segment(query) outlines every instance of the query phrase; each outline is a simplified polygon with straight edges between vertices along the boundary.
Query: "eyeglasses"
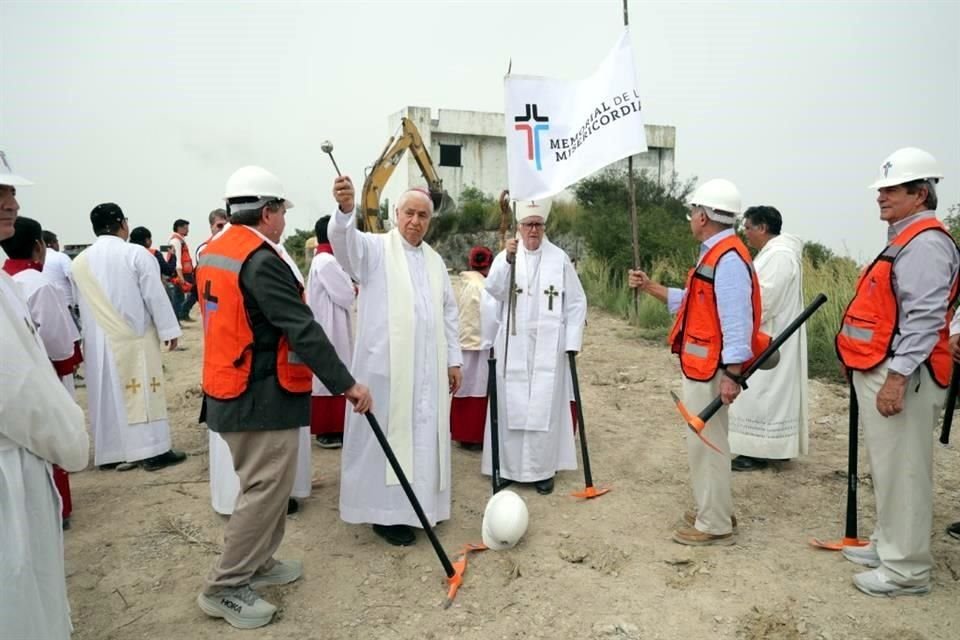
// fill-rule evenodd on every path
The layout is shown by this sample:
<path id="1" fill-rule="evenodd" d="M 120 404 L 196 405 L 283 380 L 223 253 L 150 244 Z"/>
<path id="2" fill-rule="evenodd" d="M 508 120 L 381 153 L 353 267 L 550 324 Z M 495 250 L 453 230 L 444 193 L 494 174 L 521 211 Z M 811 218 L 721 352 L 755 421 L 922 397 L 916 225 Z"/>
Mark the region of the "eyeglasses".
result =
<path id="1" fill-rule="evenodd" d="M 527 229 L 536 230 L 540 230 L 545 228 L 545 224 L 536 222 L 534 223 L 520 223 L 520 226 Z"/>

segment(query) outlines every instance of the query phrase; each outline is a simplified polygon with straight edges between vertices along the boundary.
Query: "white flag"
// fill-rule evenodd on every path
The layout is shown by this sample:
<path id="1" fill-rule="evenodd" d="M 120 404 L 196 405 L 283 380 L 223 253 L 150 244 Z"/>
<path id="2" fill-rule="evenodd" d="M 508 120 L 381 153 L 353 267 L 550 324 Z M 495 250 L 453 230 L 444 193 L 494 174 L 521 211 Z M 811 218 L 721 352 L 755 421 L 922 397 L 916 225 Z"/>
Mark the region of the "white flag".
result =
<path id="1" fill-rule="evenodd" d="M 505 116 L 509 189 L 514 200 L 536 200 L 556 194 L 575 182 L 616 161 L 647 150 L 646 140 L 629 32 L 626 28 L 617 43 L 593 75 L 584 80 L 570 81 L 531 76 L 509 75 L 505 77 Z"/>

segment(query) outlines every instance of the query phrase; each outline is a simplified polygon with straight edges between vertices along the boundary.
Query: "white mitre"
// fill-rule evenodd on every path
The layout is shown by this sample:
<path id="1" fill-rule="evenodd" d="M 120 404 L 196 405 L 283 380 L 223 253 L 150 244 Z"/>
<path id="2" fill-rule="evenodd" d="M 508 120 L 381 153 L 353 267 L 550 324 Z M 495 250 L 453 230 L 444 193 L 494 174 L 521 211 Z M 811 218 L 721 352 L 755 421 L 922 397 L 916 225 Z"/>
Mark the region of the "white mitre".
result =
<path id="1" fill-rule="evenodd" d="M 551 199 L 546 199 L 538 201 L 516 201 L 516 212 L 515 216 L 518 223 L 531 216 L 538 216 L 543 218 L 544 223 L 546 223 L 551 209 L 552 203 Z"/>

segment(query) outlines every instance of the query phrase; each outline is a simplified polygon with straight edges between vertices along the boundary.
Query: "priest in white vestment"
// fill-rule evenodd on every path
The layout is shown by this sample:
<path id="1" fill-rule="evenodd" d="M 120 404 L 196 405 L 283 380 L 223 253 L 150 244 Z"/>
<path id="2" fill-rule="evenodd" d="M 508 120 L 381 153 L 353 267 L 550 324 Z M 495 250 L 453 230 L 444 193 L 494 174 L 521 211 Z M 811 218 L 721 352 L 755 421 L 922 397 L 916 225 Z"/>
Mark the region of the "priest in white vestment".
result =
<path id="1" fill-rule="evenodd" d="M 18 286 L 6 273 L 0 272 L 0 551 L 0 636 L 7 638 L 40 638 L 52 640 L 68 640 L 72 630 L 66 587 L 59 497 L 52 476 L 52 464 L 57 464 L 69 471 L 81 471 L 88 462 L 89 439 L 85 429 L 83 413 L 57 379 Z M 31 183 L 12 173 L 4 155 L 0 150 L 0 241 L 12 236 L 19 206 L 16 200 L 16 187 Z M 0 265 L 6 261 L 6 254 L 0 248 Z"/>
<path id="2" fill-rule="evenodd" d="M 340 359 L 345 362 L 351 362 L 353 355 L 353 334 L 351 314 L 356 295 L 354 286 L 350 278 L 337 261 L 327 235 L 330 216 L 324 216 L 314 225 L 317 242 L 314 256 L 311 261 L 306 290 L 306 302 L 313 312 L 315 319 L 322 327 L 335 348 Z M 314 375 L 311 402 L 311 433 L 316 436 L 318 446 L 329 449 L 340 448 L 342 444 L 347 401 L 343 395 L 332 395 L 318 378 Z"/>
<path id="3" fill-rule="evenodd" d="M 587 310 L 586 297 L 578 276 L 567 254 L 545 237 L 545 224 L 549 216 L 550 202 L 518 202 L 516 210 L 520 239 L 509 239 L 505 250 L 495 258 L 486 282 L 486 291 L 499 302 L 499 328 L 494 348 L 497 355 L 497 367 L 500 477 L 510 481 L 535 484 L 538 493 L 545 495 L 553 492 L 556 471 L 577 469 L 577 461 L 568 387 L 569 369 L 567 353 L 580 351 Z M 490 427 L 488 417 L 481 472 L 492 475 Z M 508 257 L 515 260 L 515 308 L 509 312 L 511 266 Z"/>
<path id="4" fill-rule="evenodd" d="M 443 259 L 423 240 L 431 221 L 434 206 L 425 191 L 409 190 L 397 201 L 395 228 L 386 234 L 361 233 L 356 227 L 354 189 L 349 177 L 337 178 L 333 192 L 339 206 L 332 216 L 327 233 L 337 260 L 359 286 L 357 342 L 352 369 L 356 377 L 367 380 L 378 411 L 377 418 L 431 525 L 450 518 L 450 441 L 449 422 L 450 395 L 460 387 L 462 358 L 459 345 L 458 312 Z M 416 541 L 413 528 L 421 525 L 363 415 L 349 414 L 342 453 L 340 512 L 345 522 L 373 524 L 375 532 L 393 545 L 408 545 Z"/>
<path id="5" fill-rule="evenodd" d="M 751 378 L 749 388 L 729 410 L 729 439 L 734 471 L 748 471 L 765 468 L 771 460 L 790 460 L 806 454 L 808 450 L 808 370 L 806 328 L 802 327 L 780 348 L 780 363 L 774 369 L 757 371 Z M 781 233 L 782 216 L 773 206 L 749 207 L 744 214 L 744 231 L 748 245 L 759 251 L 753 262 L 761 286 L 762 308 L 761 330 L 774 337 L 804 310 L 802 262 L 803 242 L 795 236 Z"/>
<path id="6" fill-rule="evenodd" d="M 172 449 L 166 404 L 160 342 L 167 343 L 172 351 L 182 332 L 162 284 L 157 260 L 141 246 L 128 244 L 129 229 L 126 217 L 116 204 L 104 203 L 91 210 L 91 221 L 97 240 L 76 258 L 73 265 L 74 279 L 78 289 L 83 332 L 90 419 L 94 439 L 95 463 L 99 467 L 142 465 L 145 470 L 154 471 L 183 461 L 186 454 Z"/>

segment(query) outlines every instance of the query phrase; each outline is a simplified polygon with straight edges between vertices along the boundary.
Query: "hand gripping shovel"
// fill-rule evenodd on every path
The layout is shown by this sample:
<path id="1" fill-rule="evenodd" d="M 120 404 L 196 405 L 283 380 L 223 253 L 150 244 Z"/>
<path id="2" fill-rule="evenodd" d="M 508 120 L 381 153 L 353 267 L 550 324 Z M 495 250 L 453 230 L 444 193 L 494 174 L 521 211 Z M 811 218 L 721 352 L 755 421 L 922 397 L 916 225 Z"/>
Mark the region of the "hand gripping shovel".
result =
<path id="1" fill-rule="evenodd" d="M 860 547 L 868 545 L 870 541 L 858 538 L 857 511 L 858 475 L 857 465 L 858 453 L 859 408 L 855 390 L 851 380 L 850 387 L 848 457 L 846 516 L 844 537 L 839 540 L 822 540 L 818 538 L 811 538 L 809 542 L 812 546 L 827 550 L 840 551 L 844 546 Z"/>
<path id="2" fill-rule="evenodd" d="M 585 490 L 571 493 L 575 497 L 589 499 L 598 497 L 610 491 L 610 488 L 598 488 L 594 486 L 592 476 L 583 415 L 583 405 L 581 397 L 576 366 L 576 353 L 570 350 L 568 354 L 570 371 L 573 388 L 579 427 L 579 434 L 584 471 L 585 483 Z"/>
<path id="3" fill-rule="evenodd" d="M 366 412 L 366 416 L 370 426 L 391 467 L 398 479 L 432 546 L 438 557 L 446 575 L 449 588 L 444 608 L 448 608 L 452 603 L 462 583 L 467 567 L 467 557 L 469 552 L 482 550 L 486 548 L 482 545 L 467 545 L 461 550 L 462 556 L 456 563 L 452 563 L 439 541 L 402 469 L 377 420 L 372 412 Z"/>
<path id="4" fill-rule="evenodd" d="M 747 365 L 739 377 L 741 386 L 746 389 L 746 380 L 758 369 L 777 353 L 779 349 L 800 327 L 807 320 L 827 301 L 827 297 L 821 293 L 778 335 L 774 338 L 763 352 Z M 723 406 L 722 398 L 718 395 L 709 405 L 697 414 L 690 412 L 675 393 L 671 391 L 671 396 L 687 425 L 702 442 L 715 451 L 722 453 L 719 449 L 702 435 L 707 423 Z"/>

